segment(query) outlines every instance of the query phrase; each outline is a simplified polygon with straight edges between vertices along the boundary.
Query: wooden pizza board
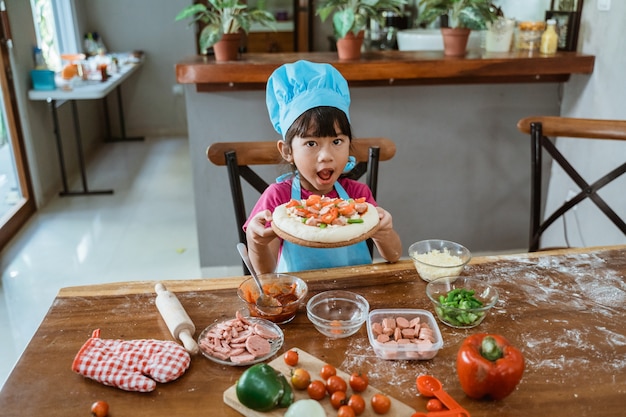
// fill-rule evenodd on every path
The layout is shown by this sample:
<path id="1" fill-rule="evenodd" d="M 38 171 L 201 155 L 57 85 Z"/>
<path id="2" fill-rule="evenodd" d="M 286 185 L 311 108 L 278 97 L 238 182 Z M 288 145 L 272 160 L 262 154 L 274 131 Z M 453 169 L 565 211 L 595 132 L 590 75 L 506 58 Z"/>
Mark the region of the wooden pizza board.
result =
<path id="1" fill-rule="evenodd" d="M 355 244 L 370 238 L 378 229 L 381 223 L 379 223 L 371 229 L 355 238 L 349 240 L 337 242 L 321 242 L 304 240 L 294 236 L 282 230 L 272 222 L 271 226 L 274 231 L 279 237 L 292 243 L 307 247 L 318 248 L 334 248 L 347 246 Z"/>
<path id="2" fill-rule="evenodd" d="M 284 415 L 286 408 L 280 408 L 272 410 L 268 412 L 261 412 L 250 409 L 241 404 L 237 398 L 236 393 L 236 385 L 233 385 L 224 392 L 223 398 L 225 403 L 247 417 L 280 417 Z M 321 379 L 319 372 L 325 362 L 306 352 L 298 348 L 291 348 L 299 352 L 299 361 L 297 367 L 308 370 L 312 379 Z M 390 417 L 402 416 L 404 417 L 412 415 L 415 411 L 414 409 L 392 397 L 389 397 L 391 401 L 391 407 L 389 411 L 385 416 Z M 376 392 L 383 392 L 370 385 L 365 391 L 361 393 L 366 403 L 366 409 L 360 417 L 380 417 L 372 409 L 370 403 L 371 398 Z M 289 380 L 291 368 L 285 364 L 281 354 L 269 363 L 273 368 L 283 373 Z M 336 416 L 337 412 L 332 406 L 328 394 L 320 403 L 326 411 L 326 415 L 330 417 Z M 306 390 L 294 390 L 295 400 L 306 399 L 310 399 Z M 336 373 L 343 378 L 347 383 L 349 379 L 349 374 L 338 368 Z M 348 387 L 348 396 L 352 394 L 352 390 Z"/>

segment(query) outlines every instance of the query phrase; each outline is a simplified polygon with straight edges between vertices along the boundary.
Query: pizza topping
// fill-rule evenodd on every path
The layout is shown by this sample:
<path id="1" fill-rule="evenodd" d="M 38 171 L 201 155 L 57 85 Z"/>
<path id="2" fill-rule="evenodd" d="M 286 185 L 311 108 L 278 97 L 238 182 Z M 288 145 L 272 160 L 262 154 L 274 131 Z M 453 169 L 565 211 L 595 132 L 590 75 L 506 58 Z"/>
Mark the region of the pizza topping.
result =
<path id="1" fill-rule="evenodd" d="M 290 215 L 302 219 L 303 224 L 324 228 L 330 225 L 338 225 L 342 226 L 348 224 L 363 223 L 361 216 L 367 212 L 368 206 L 365 197 L 345 200 L 340 198 L 332 198 L 313 194 L 306 199 L 292 199 L 286 206 L 287 211 Z"/>

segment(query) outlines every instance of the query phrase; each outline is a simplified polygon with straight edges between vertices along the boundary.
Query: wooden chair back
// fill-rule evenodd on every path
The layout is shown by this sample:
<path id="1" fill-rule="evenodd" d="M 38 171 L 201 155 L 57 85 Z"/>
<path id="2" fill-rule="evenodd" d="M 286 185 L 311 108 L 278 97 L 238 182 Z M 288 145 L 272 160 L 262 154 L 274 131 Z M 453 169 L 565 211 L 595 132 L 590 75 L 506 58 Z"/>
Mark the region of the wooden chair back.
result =
<path id="1" fill-rule="evenodd" d="M 531 143 L 531 207 L 530 218 L 529 251 L 533 252 L 539 250 L 541 236 L 549 226 L 584 199 L 588 198 L 626 235 L 626 222 L 596 193 L 602 188 L 626 172 L 626 162 L 592 183 L 588 183 L 557 148 L 553 140 L 557 138 L 562 139 L 609 140 L 626 141 L 626 121 L 558 117 L 554 116 L 534 116 L 522 119 L 518 122 L 517 126 L 520 131 L 530 135 Z M 542 172 L 542 155 L 544 151 L 552 157 L 554 162 L 558 163 L 567 174 L 580 188 L 580 192 L 563 204 L 543 220 L 541 219 L 543 173 Z"/>
<path id="2" fill-rule="evenodd" d="M 219 142 L 211 144 L 207 150 L 207 157 L 214 165 L 227 167 L 238 232 L 239 241 L 246 244 L 246 238 L 243 228 L 247 215 L 242 188 L 241 177 L 256 190 L 261 193 L 270 185 L 254 171 L 251 167 L 255 166 L 280 164 L 283 160 L 277 148 L 276 141 L 265 141 L 263 142 Z M 395 155 L 396 149 L 394 142 L 387 138 L 360 138 L 352 140 L 350 154 L 356 158 L 357 164 L 348 176 L 354 179 L 360 179 L 363 175 L 367 175 L 365 181 L 371 190 L 375 199 L 377 194 L 379 161 L 388 161 Z M 368 244 L 372 253 L 373 247 L 371 240 Z M 244 264 L 244 273 L 249 273 Z"/>

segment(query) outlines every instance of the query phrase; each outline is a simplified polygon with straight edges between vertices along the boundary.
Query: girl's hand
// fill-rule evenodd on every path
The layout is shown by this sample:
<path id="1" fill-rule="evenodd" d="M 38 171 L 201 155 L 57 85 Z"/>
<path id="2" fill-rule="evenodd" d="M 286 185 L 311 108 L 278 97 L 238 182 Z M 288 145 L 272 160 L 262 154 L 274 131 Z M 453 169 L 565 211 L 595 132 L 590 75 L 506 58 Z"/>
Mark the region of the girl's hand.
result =
<path id="1" fill-rule="evenodd" d="M 393 228 L 392 215 L 381 207 L 376 207 L 379 215 L 379 227 L 375 234 L 371 236 L 381 256 L 389 262 L 396 262 L 400 257 L 402 253 L 402 243 L 397 233 Z"/>
<path id="2" fill-rule="evenodd" d="M 256 214 L 248 224 L 246 231 L 246 237 L 248 245 L 248 253 L 254 268 L 258 274 L 273 272 L 275 270 L 280 242 L 272 228 L 268 224 L 272 219 L 271 213 L 268 209 Z"/>
<path id="3" fill-rule="evenodd" d="M 379 233 L 384 232 L 389 230 L 393 230 L 392 216 L 389 212 L 384 209 L 380 207 L 376 207 L 379 215 L 379 222 L 380 226 L 374 237 Z"/>
<path id="4" fill-rule="evenodd" d="M 264 210 L 255 215 L 248 224 L 246 232 L 246 236 L 249 244 L 254 243 L 260 245 L 266 245 L 268 244 L 277 237 L 275 233 L 271 227 L 269 227 L 269 223 L 273 219 L 270 210 Z"/>

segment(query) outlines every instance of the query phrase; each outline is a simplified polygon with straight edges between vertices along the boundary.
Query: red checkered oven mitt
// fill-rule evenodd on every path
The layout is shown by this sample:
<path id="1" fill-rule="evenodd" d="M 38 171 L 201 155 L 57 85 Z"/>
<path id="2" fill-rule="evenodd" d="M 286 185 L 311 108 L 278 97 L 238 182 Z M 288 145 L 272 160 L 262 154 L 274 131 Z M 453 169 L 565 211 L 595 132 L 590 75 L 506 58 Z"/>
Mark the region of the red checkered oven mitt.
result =
<path id="1" fill-rule="evenodd" d="M 190 356 L 183 347 L 174 342 L 148 339 L 140 340 L 108 340 L 100 338 L 100 329 L 96 329 L 89 340 L 82 347 L 74 359 L 72 366 L 72 370 L 82 375 L 107 385 L 116 387 L 129 391 L 149 392 L 154 390 L 157 382 L 164 383 L 177 379 L 187 370 L 190 364 Z"/>

